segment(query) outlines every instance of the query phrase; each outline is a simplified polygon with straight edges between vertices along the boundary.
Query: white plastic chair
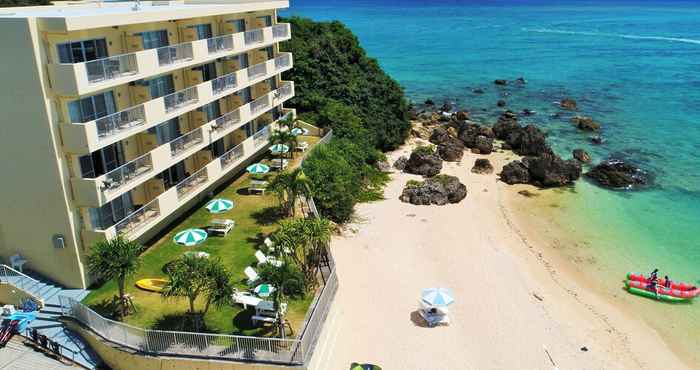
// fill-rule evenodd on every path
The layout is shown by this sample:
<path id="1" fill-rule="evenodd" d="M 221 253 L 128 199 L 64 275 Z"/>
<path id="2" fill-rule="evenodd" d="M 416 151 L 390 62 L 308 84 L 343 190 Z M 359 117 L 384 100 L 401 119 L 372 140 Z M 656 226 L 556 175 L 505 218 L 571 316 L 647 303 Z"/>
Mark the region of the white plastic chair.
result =
<path id="1" fill-rule="evenodd" d="M 28 261 L 20 255 L 18 254 L 11 256 L 10 259 L 11 268 L 16 270 L 20 272 L 23 272 L 23 267 Z"/>
<path id="2" fill-rule="evenodd" d="M 259 276 L 255 270 L 251 267 L 249 266 L 244 269 L 244 273 L 246 276 L 248 280 L 248 285 L 253 285 L 258 279 L 259 281 Z"/>

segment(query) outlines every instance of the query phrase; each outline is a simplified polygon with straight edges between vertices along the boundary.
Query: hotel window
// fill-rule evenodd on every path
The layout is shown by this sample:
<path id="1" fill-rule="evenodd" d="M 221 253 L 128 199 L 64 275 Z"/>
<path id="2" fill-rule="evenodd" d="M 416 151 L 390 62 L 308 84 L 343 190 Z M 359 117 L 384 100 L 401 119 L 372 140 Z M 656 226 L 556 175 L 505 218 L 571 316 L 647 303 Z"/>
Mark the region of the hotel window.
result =
<path id="1" fill-rule="evenodd" d="M 189 26 L 189 28 L 193 28 L 195 30 L 197 37 L 198 40 L 213 38 L 211 26 L 210 24 L 200 24 L 198 25 Z"/>
<path id="2" fill-rule="evenodd" d="M 180 118 L 176 117 L 148 130 L 149 133 L 156 135 L 158 145 L 162 145 L 180 137 L 181 133 L 179 123 L 179 119 Z"/>
<path id="3" fill-rule="evenodd" d="M 244 69 L 248 67 L 249 65 L 248 55 L 245 53 L 237 55 L 225 57 L 224 59 L 233 61 L 238 62 L 240 69 Z"/>
<path id="4" fill-rule="evenodd" d="M 207 116 L 207 122 L 215 119 L 221 116 L 219 103 L 218 100 L 211 103 L 205 105 L 201 107 L 197 108 L 198 111 L 205 112 Z"/>
<path id="5" fill-rule="evenodd" d="M 225 22 L 232 24 L 233 28 L 233 33 L 237 33 L 246 31 L 245 20 L 243 19 L 238 19 L 234 20 L 229 20 Z"/>
<path id="6" fill-rule="evenodd" d="M 106 229 L 117 223 L 125 218 L 134 211 L 134 206 L 132 201 L 131 194 L 128 192 L 116 198 L 109 203 L 99 208 L 89 208 L 91 223 L 94 229 Z"/>
<path id="7" fill-rule="evenodd" d="M 194 70 L 201 71 L 202 73 L 203 81 L 208 81 L 213 79 L 217 77 L 216 70 L 216 66 L 214 62 L 206 64 L 200 66 L 194 67 L 191 69 Z"/>
<path id="8" fill-rule="evenodd" d="M 80 41 L 58 44 L 59 63 L 79 63 L 104 58 L 108 56 L 106 39 L 102 38 L 100 39 L 95 39 Z"/>
<path id="9" fill-rule="evenodd" d="M 246 104 L 252 101 L 252 98 L 250 86 L 246 88 L 235 93 L 237 95 L 241 98 L 242 104 Z"/>
<path id="10" fill-rule="evenodd" d="M 90 154 L 79 157 L 79 161 L 81 168 L 81 174 L 83 178 L 96 178 L 115 169 L 124 163 L 124 154 L 121 142 L 117 142 Z"/>
<path id="11" fill-rule="evenodd" d="M 147 80 L 152 100 L 172 93 L 174 92 L 174 85 L 172 75 L 167 75 Z"/>
<path id="12" fill-rule="evenodd" d="M 212 155 L 215 157 L 219 157 L 225 153 L 225 148 L 224 139 L 222 138 L 212 143 L 211 147 Z"/>
<path id="13" fill-rule="evenodd" d="M 274 50 L 272 46 L 268 46 L 268 47 L 260 49 L 259 48 L 259 52 L 263 52 L 267 54 L 267 59 L 272 59 L 274 56 Z"/>
<path id="14" fill-rule="evenodd" d="M 144 50 L 157 48 L 167 46 L 169 45 L 168 38 L 168 34 L 166 30 L 160 30 L 156 31 L 148 31 L 140 33 L 142 39 L 143 45 Z"/>
<path id="15" fill-rule="evenodd" d="M 116 106 L 112 90 L 104 93 L 91 96 L 76 100 L 68 103 L 69 114 L 72 123 L 82 123 L 91 121 L 108 115 L 116 112 Z"/>
<path id="16" fill-rule="evenodd" d="M 261 16 L 256 18 L 261 21 L 263 22 L 260 22 L 264 24 L 264 27 L 268 27 L 272 26 L 272 17 L 268 15 L 266 16 Z"/>
<path id="17" fill-rule="evenodd" d="M 163 180 L 164 186 L 166 190 L 177 184 L 188 177 L 190 176 L 186 171 L 184 161 L 182 161 L 172 166 L 161 173 L 157 177 Z"/>

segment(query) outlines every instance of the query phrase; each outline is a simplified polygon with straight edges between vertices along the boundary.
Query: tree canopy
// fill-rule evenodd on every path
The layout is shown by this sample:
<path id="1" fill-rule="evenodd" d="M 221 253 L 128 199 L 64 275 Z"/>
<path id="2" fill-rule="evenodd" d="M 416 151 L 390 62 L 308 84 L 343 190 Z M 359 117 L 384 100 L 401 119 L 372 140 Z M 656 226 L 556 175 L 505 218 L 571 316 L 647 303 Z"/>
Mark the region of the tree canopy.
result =
<path id="1" fill-rule="evenodd" d="M 408 133 L 410 126 L 408 119 L 408 105 L 401 86 L 383 71 L 376 60 L 368 56 L 353 33 L 340 22 L 316 22 L 309 19 L 294 17 L 284 21 L 291 23 L 293 36 L 290 41 L 283 43 L 282 49 L 293 53 L 295 58 L 294 67 L 285 77 L 296 82 L 296 92 L 291 104 L 297 111 L 302 119 L 324 126 L 329 125 L 335 130 L 343 121 L 339 119 L 328 121 L 328 114 L 321 113 L 324 109 L 341 114 L 347 118 L 350 113 L 358 118 L 345 123 L 351 127 L 360 124 L 368 130 L 371 143 L 380 150 L 392 150 L 403 143 Z M 345 109 L 334 103 L 343 103 Z M 345 134 L 347 127 L 342 127 Z"/>

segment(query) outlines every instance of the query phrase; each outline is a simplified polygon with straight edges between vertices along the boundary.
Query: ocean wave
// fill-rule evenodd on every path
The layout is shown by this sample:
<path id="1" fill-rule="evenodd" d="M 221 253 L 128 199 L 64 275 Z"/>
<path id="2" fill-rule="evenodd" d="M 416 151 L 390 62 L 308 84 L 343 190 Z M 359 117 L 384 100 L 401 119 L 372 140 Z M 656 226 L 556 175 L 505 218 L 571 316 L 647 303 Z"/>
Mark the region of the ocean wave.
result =
<path id="1" fill-rule="evenodd" d="M 676 42 L 700 45 L 700 40 L 684 38 L 656 36 L 648 36 L 624 34 L 607 33 L 599 32 L 575 31 L 560 30 L 544 28 L 523 28 L 523 31 L 531 32 L 561 34 L 578 35 L 591 36 L 614 37 L 627 39 L 661 41 Z"/>

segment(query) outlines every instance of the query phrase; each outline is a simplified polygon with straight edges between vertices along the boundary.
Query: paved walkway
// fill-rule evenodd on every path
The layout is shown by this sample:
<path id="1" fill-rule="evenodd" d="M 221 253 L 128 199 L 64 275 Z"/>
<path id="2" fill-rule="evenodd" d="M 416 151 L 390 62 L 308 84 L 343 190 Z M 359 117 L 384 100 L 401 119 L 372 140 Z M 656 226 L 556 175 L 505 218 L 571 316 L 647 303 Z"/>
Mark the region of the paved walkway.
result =
<path id="1" fill-rule="evenodd" d="M 36 351 L 22 343 L 23 339 L 22 337 L 15 336 L 4 348 L 0 349 L 0 370 L 50 370 L 77 369 L 73 366 L 64 364 L 46 356 L 42 353 Z"/>

